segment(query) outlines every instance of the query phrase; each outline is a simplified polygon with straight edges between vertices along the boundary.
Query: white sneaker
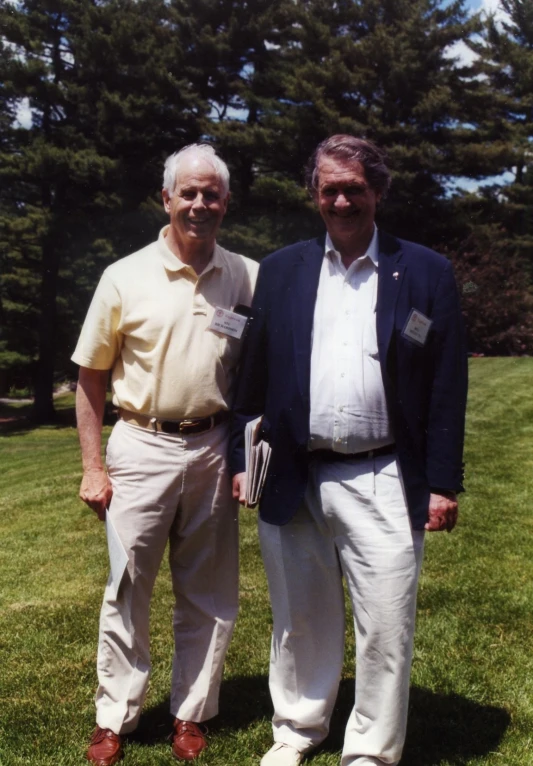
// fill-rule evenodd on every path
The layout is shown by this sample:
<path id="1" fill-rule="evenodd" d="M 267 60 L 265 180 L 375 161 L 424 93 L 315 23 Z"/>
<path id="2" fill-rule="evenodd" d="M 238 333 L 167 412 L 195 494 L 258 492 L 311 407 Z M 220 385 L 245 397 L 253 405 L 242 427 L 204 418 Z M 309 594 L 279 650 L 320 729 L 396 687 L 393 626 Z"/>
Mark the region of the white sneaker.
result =
<path id="1" fill-rule="evenodd" d="M 260 766 L 299 766 L 302 762 L 305 754 L 294 747 L 290 745 L 282 743 L 275 743 L 267 753 L 263 757 L 260 763 Z"/>

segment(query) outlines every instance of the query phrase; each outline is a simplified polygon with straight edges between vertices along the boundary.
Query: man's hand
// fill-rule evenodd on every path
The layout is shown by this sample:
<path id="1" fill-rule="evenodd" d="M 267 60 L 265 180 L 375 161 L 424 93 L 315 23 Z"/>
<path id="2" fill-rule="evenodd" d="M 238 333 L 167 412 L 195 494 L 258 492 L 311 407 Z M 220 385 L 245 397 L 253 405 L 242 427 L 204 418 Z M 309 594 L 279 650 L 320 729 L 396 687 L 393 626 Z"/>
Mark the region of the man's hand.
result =
<path id="1" fill-rule="evenodd" d="M 112 496 L 112 488 L 111 483 L 105 469 L 96 469 L 86 470 L 83 475 L 80 489 L 79 496 L 97 515 L 100 521 L 104 521 L 106 508 L 108 507 Z"/>
<path id="2" fill-rule="evenodd" d="M 441 531 L 446 530 L 450 533 L 457 523 L 458 513 L 458 504 L 455 493 L 451 492 L 447 492 L 444 494 L 431 493 L 428 512 L 429 519 L 424 528 L 428 531 Z"/>
<path id="3" fill-rule="evenodd" d="M 242 472 L 234 476 L 232 482 L 232 494 L 234 499 L 238 499 L 241 505 L 245 505 L 246 490 L 247 484 L 246 477 L 246 473 Z M 245 507 L 251 508 L 255 507 L 256 504 L 252 505 L 248 505 Z"/>

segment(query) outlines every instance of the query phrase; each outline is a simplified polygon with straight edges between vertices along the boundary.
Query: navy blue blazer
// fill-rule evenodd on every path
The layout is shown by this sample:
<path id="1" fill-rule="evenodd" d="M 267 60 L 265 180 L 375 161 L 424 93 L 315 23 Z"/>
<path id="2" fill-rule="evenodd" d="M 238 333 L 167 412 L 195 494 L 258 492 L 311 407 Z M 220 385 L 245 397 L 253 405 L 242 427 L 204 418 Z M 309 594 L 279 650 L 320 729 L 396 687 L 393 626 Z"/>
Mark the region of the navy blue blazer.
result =
<path id="1" fill-rule="evenodd" d="M 422 529 L 427 520 L 430 489 L 462 491 L 463 465 L 462 461 L 467 384 L 467 355 L 459 298 L 451 266 L 445 258 L 428 248 L 379 232 L 378 292 L 376 314 L 379 355 L 387 404 L 398 452 L 408 506 L 414 529 Z M 248 421 L 263 413 L 263 436 L 272 446 L 272 456 L 260 504 L 261 519 L 281 526 L 292 518 L 303 498 L 307 482 L 309 461 L 310 381 L 311 337 L 317 291 L 325 244 L 324 237 L 289 246 L 270 255 L 261 262 L 238 380 L 230 442 L 229 464 L 232 475 L 244 470 L 244 428 Z M 424 346 L 417 345 L 402 334 L 412 308 L 417 309 L 433 321 Z"/>

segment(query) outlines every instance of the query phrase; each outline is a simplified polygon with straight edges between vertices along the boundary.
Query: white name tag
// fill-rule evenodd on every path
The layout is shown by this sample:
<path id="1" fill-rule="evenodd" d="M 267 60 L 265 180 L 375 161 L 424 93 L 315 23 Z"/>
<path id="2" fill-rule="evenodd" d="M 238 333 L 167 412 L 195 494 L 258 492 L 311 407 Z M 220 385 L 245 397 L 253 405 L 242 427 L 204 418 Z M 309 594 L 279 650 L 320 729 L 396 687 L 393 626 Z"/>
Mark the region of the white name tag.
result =
<path id="1" fill-rule="evenodd" d="M 229 310 L 218 307 L 216 307 L 214 313 L 209 329 L 235 338 L 240 339 L 246 326 L 247 321 L 247 317 L 241 315 Z"/>
<path id="2" fill-rule="evenodd" d="M 402 332 L 402 335 L 421 346 L 425 345 L 429 331 L 433 322 L 421 312 L 413 308 L 409 315 L 405 326 Z"/>

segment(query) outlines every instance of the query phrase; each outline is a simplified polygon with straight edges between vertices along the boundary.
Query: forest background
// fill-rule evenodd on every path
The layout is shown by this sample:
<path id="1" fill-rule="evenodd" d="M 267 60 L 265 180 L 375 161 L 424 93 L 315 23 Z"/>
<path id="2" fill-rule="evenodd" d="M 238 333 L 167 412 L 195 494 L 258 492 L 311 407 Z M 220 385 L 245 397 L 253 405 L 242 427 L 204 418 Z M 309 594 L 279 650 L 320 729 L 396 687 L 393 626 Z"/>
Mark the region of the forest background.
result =
<path id="1" fill-rule="evenodd" d="M 302 167 L 319 141 L 337 131 L 370 137 L 387 151 L 394 186 L 378 216 L 378 224 L 394 234 L 432 246 L 454 261 L 468 327 L 470 352 L 496 355 L 533 354 L 533 1 L 501 0 L 503 19 L 473 12 L 463 0 L 0 0 L 0 396 L 27 388 L 34 396 L 33 418 L 40 423 L 54 420 L 53 390 L 58 381 L 77 375 L 69 360 L 97 280 L 106 265 L 154 240 L 165 219 L 160 200 L 162 169 L 165 156 L 196 140 L 212 142 L 231 168 L 233 198 L 219 238 L 222 245 L 258 260 L 277 247 L 321 233 L 322 225 L 302 184 Z M 458 45 L 466 46 L 471 56 L 457 56 Z M 23 108 L 29 118 L 24 125 L 17 118 Z"/>

